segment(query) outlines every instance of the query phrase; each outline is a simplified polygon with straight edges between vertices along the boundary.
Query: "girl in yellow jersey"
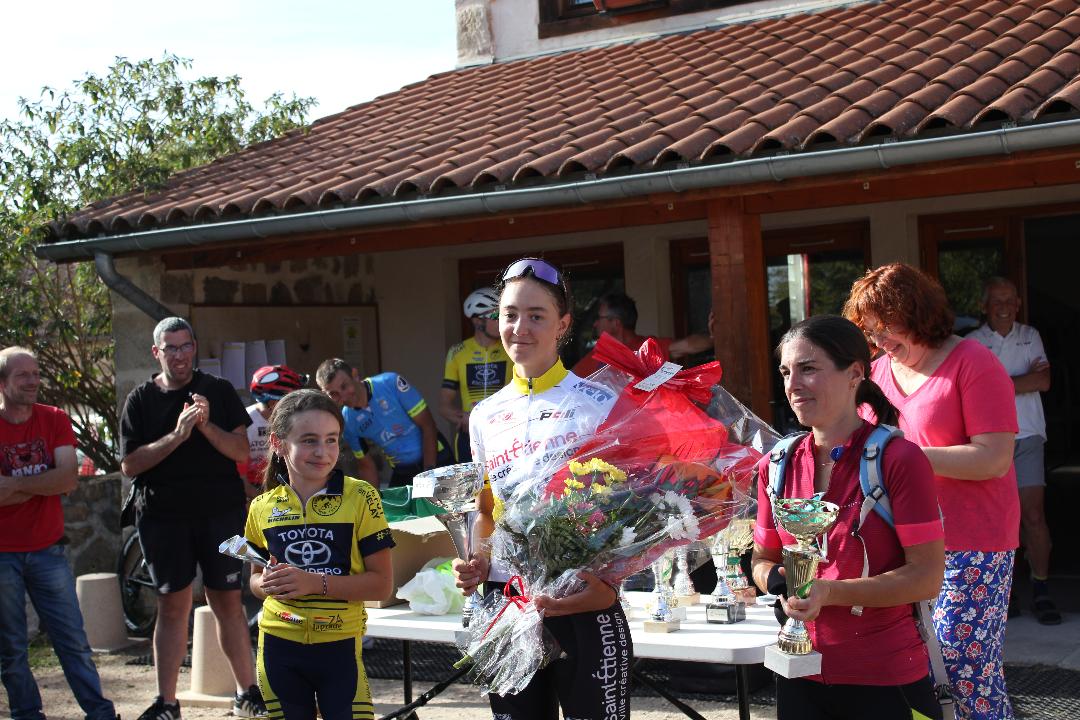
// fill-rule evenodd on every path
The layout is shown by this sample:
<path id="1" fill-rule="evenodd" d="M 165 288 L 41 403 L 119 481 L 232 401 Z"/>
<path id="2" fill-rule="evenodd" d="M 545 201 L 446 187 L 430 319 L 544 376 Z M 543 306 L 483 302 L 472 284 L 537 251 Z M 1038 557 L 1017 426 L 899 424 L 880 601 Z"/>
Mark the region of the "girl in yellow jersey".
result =
<path id="1" fill-rule="evenodd" d="M 246 539 L 271 556 L 270 568 L 255 568 L 249 583 L 254 594 L 264 600 L 258 647 L 258 681 L 271 718 L 315 720 L 317 707 L 325 720 L 373 719 L 373 706 L 361 655 L 366 619 L 363 600 L 385 598 L 392 586 L 391 537 L 377 491 L 364 481 L 344 476 L 335 466 L 343 421 L 336 405 L 325 394 L 312 390 L 297 390 L 283 397 L 269 418 L 269 440 L 273 453 L 264 475 L 265 492 L 252 502 L 245 530 Z"/>

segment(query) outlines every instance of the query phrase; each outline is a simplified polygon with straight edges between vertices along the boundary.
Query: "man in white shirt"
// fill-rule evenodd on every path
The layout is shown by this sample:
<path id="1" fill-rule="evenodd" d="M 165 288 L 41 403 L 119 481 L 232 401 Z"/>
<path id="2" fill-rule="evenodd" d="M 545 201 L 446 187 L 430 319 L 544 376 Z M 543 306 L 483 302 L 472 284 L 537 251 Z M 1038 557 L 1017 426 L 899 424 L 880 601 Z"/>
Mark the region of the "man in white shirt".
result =
<path id="1" fill-rule="evenodd" d="M 1061 623 L 1061 616 L 1050 597 L 1047 583 L 1051 540 L 1044 512 L 1045 473 L 1043 448 L 1046 438 L 1045 420 L 1039 392 L 1047 392 L 1050 386 L 1050 368 L 1040 335 L 1033 327 L 1016 322 L 1020 301 L 1016 286 L 1007 278 L 993 277 L 984 283 L 983 307 L 987 322 L 968 336 L 989 348 L 1001 361 L 1014 383 L 1019 430 L 1014 445 L 1014 461 L 1021 505 L 1021 534 L 1032 576 L 1033 606 L 1037 621 L 1048 626 Z"/>

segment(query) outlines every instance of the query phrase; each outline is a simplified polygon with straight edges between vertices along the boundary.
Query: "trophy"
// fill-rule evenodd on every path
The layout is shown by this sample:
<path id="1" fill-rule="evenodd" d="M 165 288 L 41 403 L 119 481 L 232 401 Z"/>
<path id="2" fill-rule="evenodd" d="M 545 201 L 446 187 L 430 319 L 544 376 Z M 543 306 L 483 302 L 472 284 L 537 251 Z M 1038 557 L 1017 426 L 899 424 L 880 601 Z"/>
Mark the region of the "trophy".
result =
<path id="1" fill-rule="evenodd" d="M 484 472 L 482 463 L 463 463 L 431 469 L 413 477 L 412 497 L 426 499 L 445 511 L 435 516 L 445 527 L 449 533 L 459 558 L 467 562 L 471 554 L 470 531 L 467 513 L 476 511 L 476 499 L 484 486 Z M 473 607 L 482 604 L 482 598 L 477 589 L 467 600 L 462 609 L 463 626 L 468 626 Z"/>
<path id="2" fill-rule="evenodd" d="M 261 552 L 251 545 L 247 539 L 239 535 L 234 536 L 222 542 L 218 548 L 220 553 L 232 557 L 263 567 L 269 567 L 269 559 Z"/>
<path id="3" fill-rule="evenodd" d="M 690 574 L 688 555 L 689 546 L 683 545 L 676 548 L 674 552 L 676 566 L 679 572 L 674 581 L 674 593 L 677 599 L 678 606 L 685 607 L 696 604 L 700 601 L 700 595 L 694 587 Z"/>
<path id="4" fill-rule="evenodd" d="M 825 534 L 836 521 L 839 509 L 836 504 L 817 499 L 794 499 L 786 498 L 773 501 L 773 513 L 777 524 L 796 539 L 796 543 L 783 547 L 783 560 L 789 594 L 801 598 L 806 598 L 816 575 L 818 564 L 825 557 L 815 544 L 815 538 Z M 803 622 L 789 618 L 779 634 L 777 646 L 780 652 L 790 655 L 808 655 L 814 650 Z"/>
<path id="5" fill-rule="evenodd" d="M 753 520 L 748 518 L 734 518 L 725 529 L 718 533 L 711 549 L 712 556 L 717 575 L 717 584 L 713 594 L 713 601 L 706 606 L 706 622 L 728 624 L 745 620 L 745 603 L 736 597 L 734 591 L 746 588 L 750 585 L 740 569 L 741 556 L 753 543 Z"/>
<path id="6" fill-rule="evenodd" d="M 677 600 L 671 588 L 667 583 L 672 559 L 665 553 L 652 562 L 651 567 L 654 578 L 654 596 L 649 604 L 651 612 L 650 618 L 644 622 L 644 631 L 649 632 L 668 633 L 679 629 L 681 620 L 686 619 L 686 612 L 685 607 L 679 607 Z"/>

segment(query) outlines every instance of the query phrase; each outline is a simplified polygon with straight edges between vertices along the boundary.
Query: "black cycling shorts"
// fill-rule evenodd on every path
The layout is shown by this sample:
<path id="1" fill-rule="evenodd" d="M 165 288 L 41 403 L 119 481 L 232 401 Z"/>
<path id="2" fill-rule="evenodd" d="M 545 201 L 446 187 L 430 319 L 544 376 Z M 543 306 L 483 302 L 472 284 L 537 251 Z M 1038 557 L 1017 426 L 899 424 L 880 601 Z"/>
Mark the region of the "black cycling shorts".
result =
<path id="1" fill-rule="evenodd" d="M 864 720 L 869 717 L 875 720 L 907 720 L 927 718 L 941 720 L 943 716 L 929 675 L 918 681 L 905 685 L 894 686 L 837 684 L 829 685 L 803 678 L 789 679 L 776 676 L 777 720 Z"/>
<path id="2" fill-rule="evenodd" d="M 558 720 L 560 704 L 564 717 L 579 720 L 630 720 L 631 667 L 633 662 L 633 649 L 629 625 L 621 606 L 617 603 L 607 610 L 544 619 L 544 625 L 556 638 L 566 655 L 538 672 L 522 692 L 509 696 L 489 695 L 491 709 L 496 720 Z"/>
<path id="3" fill-rule="evenodd" d="M 456 430 L 454 434 L 453 446 L 454 456 L 454 463 L 460 463 L 471 462 L 472 458 L 471 454 L 470 437 L 468 431 Z"/>
<path id="4" fill-rule="evenodd" d="M 258 684 L 267 708 L 269 718 L 292 720 L 315 720 L 317 708 L 324 720 L 373 720 L 374 712 L 369 685 L 362 659 L 362 635 L 331 642 L 305 644 L 277 637 L 260 631 L 257 660 Z"/>
<path id="5" fill-rule="evenodd" d="M 151 516 L 141 512 L 136 521 L 142 551 L 157 591 L 162 595 L 186 589 L 194 580 L 197 566 L 201 568 L 204 586 L 213 590 L 240 590 L 242 583 L 242 562 L 218 552 L 220 543 L 234 535 L 243 534 L 245 515 L 242 507 L 207 517 L 173 517 Z"/>

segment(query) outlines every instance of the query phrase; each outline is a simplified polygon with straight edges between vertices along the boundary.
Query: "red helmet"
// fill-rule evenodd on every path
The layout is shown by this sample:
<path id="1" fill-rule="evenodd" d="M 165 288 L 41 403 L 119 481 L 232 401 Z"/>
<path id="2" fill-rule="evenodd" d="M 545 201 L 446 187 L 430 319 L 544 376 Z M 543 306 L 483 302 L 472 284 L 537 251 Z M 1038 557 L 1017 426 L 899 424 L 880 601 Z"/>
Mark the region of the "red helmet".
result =
<path id="1" fill-rule="evenodd" d="M 254 398 L 260 402 L 279 400 L 290 392 L 300 389 L 307 384 L 308 376 L 300 374 L 288 367 L 283 365 L 263 366 L 253 373 L 250 390 Z"/>

